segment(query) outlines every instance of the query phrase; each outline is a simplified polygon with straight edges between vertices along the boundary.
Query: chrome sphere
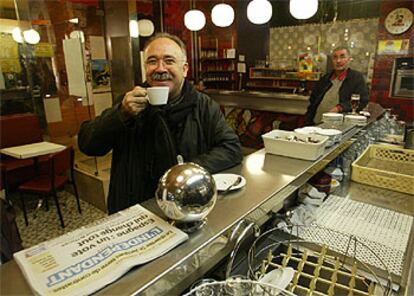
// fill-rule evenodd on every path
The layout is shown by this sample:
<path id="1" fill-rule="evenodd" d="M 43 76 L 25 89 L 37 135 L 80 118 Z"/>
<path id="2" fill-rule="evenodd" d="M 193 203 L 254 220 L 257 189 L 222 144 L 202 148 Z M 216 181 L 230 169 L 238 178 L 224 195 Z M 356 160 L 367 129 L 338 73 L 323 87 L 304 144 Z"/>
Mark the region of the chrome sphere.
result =
<path id="1" fill-rule="evenodd" d="M 217 199 L 217 191 L 215 181 L 209 172 L 202 167 L 194 163 L 182 163 L 174 166 L 167 171 L 160 179 L 156 193 L 156 199 L 159 206 L 166 216 L 174 220 L 185 222 L 201 221 L 208 215 L 213 208 Z"/>

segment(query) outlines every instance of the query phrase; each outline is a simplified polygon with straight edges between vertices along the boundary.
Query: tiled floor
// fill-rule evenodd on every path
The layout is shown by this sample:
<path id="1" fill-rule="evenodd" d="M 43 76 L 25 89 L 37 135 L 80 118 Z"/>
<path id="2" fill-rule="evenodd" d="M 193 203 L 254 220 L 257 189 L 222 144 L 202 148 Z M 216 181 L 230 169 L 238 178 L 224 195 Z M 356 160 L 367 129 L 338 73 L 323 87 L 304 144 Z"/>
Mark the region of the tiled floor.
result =
<path id="1" fill-rule="evenodd" d="M 44 206 L 37 211 L 36 217 L 34 217 L 34 212 L 38 199 L 36 196 L 25 195 L 26 207 L 28 214 L 29 226 L 25 225 L 24 219 L 18 194 L 12 194 L 11 199 L 14 205 L 16 212 L 16 220 L 23 243 L 24 248 L 30 247 L 46 240 L 48 240 L 86 225 L 92 222 L 107 216 L 107 214 L 80 199 L 82 214 L 77 211 L 76 199 L 73 195 L 66 191 L 58 193 L 60 206 L 65 224 L 65 229 L 61 228 L 55 204 L 52 198 L 49 198 L 49 211 L 46 211 Z"/>

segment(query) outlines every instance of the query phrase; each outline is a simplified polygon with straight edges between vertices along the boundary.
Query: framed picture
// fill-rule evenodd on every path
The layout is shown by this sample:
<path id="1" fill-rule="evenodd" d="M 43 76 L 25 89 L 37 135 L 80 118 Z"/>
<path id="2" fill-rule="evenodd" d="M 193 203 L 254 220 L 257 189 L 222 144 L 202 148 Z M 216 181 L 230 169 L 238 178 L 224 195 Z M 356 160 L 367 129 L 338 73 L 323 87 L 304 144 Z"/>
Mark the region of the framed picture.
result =
<path id="1" fill-rule="evenodd" d="M 381 55 L 392 54 L 408 54 L 409 44 L 410 39 L 392 39 L 388 40 L 379 40 L 378 42 L 378 46 L 377 53 Z"/>
<path id="2" fill-rule="evenodd" d="M 106 92 L 111 90 L 110 79 L 110 71 L 109 64 L 108 60 L 91 60 L 92 80 L 92 90 L 94 93 L 101 92 Z"/>

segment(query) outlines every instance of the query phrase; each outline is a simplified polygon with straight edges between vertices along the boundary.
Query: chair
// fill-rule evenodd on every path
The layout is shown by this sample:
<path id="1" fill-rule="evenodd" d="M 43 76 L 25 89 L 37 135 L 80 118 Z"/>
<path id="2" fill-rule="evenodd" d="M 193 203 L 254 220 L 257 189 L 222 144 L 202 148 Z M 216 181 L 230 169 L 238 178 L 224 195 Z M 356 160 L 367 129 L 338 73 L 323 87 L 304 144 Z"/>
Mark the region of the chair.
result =
<path id="1" fill-rule="evenodd" d="M 71 182 L 73 186 L 79 213 L 81 213 L 80 203 L 77 189 L 74 178 L 74 151 L 72 147 L 67 147 L 66 149 L 60 152 L 48 155 L 48 169 L 46 173 L 39 172 L 41 173 L 32 179 L 20 185 L 18 189 L 20 192 L 20 196 L 26 227 L 28 224 L 27 214 L 25 206 L 23 193 L 39 194 L 45 198 L 46 209 L 48 210 L 48 196 L 53 195 L 56 204 L 58 215 L 63 229 L 65 227 L 57 196 L 57 190 L 63 187 L 67 182 Z M 71 178 L 65 173 L 70 171 Z"/>
<path id="2" fill-rule="evenodd" d="M 0 198 L 0 231 L 1 235 L 0 242 L 0 261 L 2 264 L 12 259 L 14 253 L 23 249 L 21 237 L 16 223 L 16 214 L 12 202 L 8 198 L 8 192 L 6 186 L 6 167 L 0 163 L 0 169 L 1 173 L 0 180 L 0 186 L 1 194 L 3 198 Z"/>
<path id="3" fill-rule="evenodd" d="M 40 125 L 38 115 L 31 113 L 4 115 L 0 116 L 0 148 L 5 148 L 43 141 L 42 132 Z M 7 172 L 7 180 L 6 185 L 8 190 L 12 190 L 18 187 L 18 185 L 28 180 L 34 176 L 34 163 L 33 159 L 17 159 L 6 155 L 0 154 L 0 163 L 5 166 L 5 172 Z M 47 157 L 42 156 L 37 159 L 38 161 L 39 167 L 43 169 Z"/>

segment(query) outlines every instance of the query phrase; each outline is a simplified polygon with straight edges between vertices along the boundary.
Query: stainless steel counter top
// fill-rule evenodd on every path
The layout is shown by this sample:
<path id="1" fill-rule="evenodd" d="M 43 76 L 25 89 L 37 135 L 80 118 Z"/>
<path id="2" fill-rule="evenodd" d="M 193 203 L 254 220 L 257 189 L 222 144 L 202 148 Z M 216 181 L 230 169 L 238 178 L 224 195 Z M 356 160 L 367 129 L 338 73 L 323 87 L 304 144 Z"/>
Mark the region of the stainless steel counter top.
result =
<path id="1" fill-rule="evenodd" d="M 243 175 L 247 181 L 247 185 L 239 191 L 232 192 L 222 199 L 219 198 L 213 211 L 209 214 L 207 223 L 204 228 L 190 235 L 190 239 L 158 259 L 133 269 L 118 280 L 95 294 L 102 295 L 171 295 L 180 294 L 191 282 L 200 277 L 230 252 L 232 245 L 226 244 L 229 230 L 245 217 L 258 216 L 256 212 L 260 209 L 262 216 L 266 215 L 270 208 L 279 204 L 292 192 L 304 183 L 315 173 L 322 168 L 351 144 L 349 140 L 360 128 L 347 132 L 341 144 L 328 148 L 319 160 L 313 162 L 267 154 L 263 149 L 246 157 L 242 164 L 226 171 Z M 15 261 L 12 261 L 0 267 L 1 295 L 21 295 L 31 294 L 30 289 Z M 163 216 L 153 200 L 148 202 L 145 206 L 158 215 Z M 204 252 L 213 246 L 218 249 L 209 255 Z"/>
<path id="2" fill-rule="evenodd" d="M 312 174 L 313 169 L 323 163 L 325 157 L 334 157 L 335 151 L 340 150 L 339 146 L 333 146 L 325 151 L 324 157 L 315 162 L 283 157 L 264 153 L 263 149 L 246 157 L 241 165 L 231 168 L 228 172 L 240 174 L 246 178 L 247 184 L 243 189 L 229 194 L 223 199 L 218 200 L 215 207 L 208 217 L 208 221 L 205 227 L 190 235 L 190 239 L 165 255 L 149 263 L 135 268 L 114 283 L 100 290 L 97 294 L 102 295 L 129 295 L 141 293 L 161 279 L 168 276 L 168 273 L 176 271 L 184 262 L 190 260 L 204 248 L 211 243 L 221 238 L 238 222 L 247 216 L 263 204 L 275 196 L 281 201 L 286 198 L 286 194 L 276 194 L 289 185 L 305 176 L 305 179 L 299 182 L 304 183 Z M 7 295 L 30 294 L 30 289 L 14 260 L 0 267 L 0 275 L 2 294 Z M 154 201 L 150 201 L 146 206 L 158 215 L 163 216 L 160 212 Z M 224 257 L 228 252 L 228 250 L 220 255 Z M 163 292 L 171 295 L 169 290 Z M 277 199 L 271 201 L 277 204 Z M 154 293 L 148 291 L 148 296 Z"/>
<path id="3" fill-rule="evenodd" d="M 264 111 L 268 111 L 280 113 L 300 115 L 304 115 L 307 109 L 309 97 L 304 95 L 287 93 L 258 91 L 241 91 L 219 90 L 206 90 L 207 94 L 221 105 Z"/>

